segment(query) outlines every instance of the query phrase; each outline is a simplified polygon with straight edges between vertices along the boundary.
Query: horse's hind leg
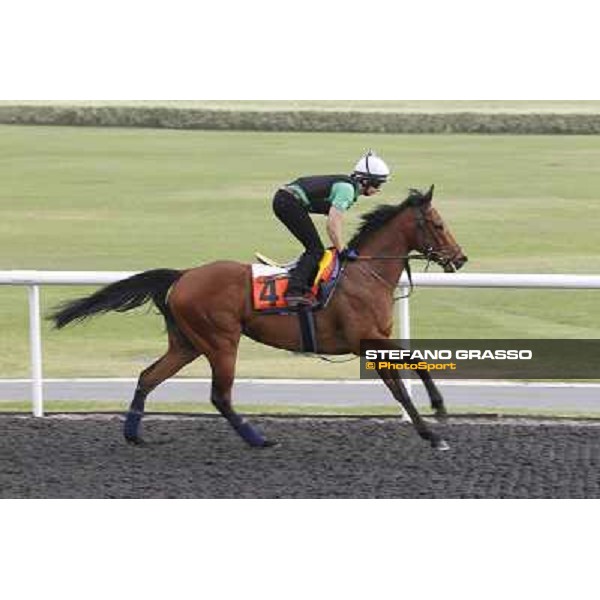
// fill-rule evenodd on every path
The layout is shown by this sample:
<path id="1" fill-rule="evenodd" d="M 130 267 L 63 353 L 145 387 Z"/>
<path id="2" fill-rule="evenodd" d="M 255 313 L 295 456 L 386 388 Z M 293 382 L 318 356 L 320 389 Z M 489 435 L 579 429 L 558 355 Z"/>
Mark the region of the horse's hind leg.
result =
<path id="1" fill-rule="evenodd" d="M 232 405 L 232 389 L 235 373 L 235 365 L 237 353 L 237 346 L 232 348 L 221 348 L 216 352 L 207 353 L 207 357 L 211 365 L 213 375 L 211 393 L 211 401 L 215 407 L 247 444 L 253 447 L 268 447 L 276 444 L 268 440 L 248 422 L 235 412 Z"/>
<path id="2" fill-rule="evenodd" d="M 450 445 L 432 430 L 423 419 L 417 410 L 412 401 L 404 384 L 396 372 L 381 369 L 378 373 L 383 381 L 390 390 L 396 399 L 403 407 L 411 419 L 414 426 L 421 438 L 429 441 L 432 447 L 438 450 L 448 450 Z"/>
<path id="3" fill-rule="evenodd" d="M 442 419 L 448 415 L 441 393 L 432 378 L 429 372 L 425 369 L 418 369 L 417 372 L 423 383 L 428 393 L 431 407 L 434 411 L 436 417 Z"/>
<path id="4" fill-rule="evenodd" d="M 164 381 L 174 375 L 184 366 L 199 356 L 199 352 L 193 349 L 184 347 L 173 335 L 169 337 L 169 349 L 164 355 L 140 374 L 134 396 L 125 419 L 124 430 L 124 436 L 127 441 L 134 444 L 142 443 L 139 433 L 140 424 L 145 410 L 145 402 L 148 394 Z"/>

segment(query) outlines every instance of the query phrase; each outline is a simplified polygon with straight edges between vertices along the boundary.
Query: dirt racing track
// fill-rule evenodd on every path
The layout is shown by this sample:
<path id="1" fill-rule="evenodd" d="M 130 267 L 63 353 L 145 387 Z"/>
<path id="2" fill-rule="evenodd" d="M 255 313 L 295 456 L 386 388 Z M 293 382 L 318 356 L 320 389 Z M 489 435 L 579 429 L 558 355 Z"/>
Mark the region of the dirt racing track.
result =
<path id="1" fill-rule="evenodd" d="M 452 446 L 449 452 L 435 452 L 416 435 L 412 426 L 395 418 L 252 417 L 253 421 L 267 436 L 280 442 L 277 447 L 257 450 L 246 447 L 222 418 L 209 416 L 182 417 L 150 416 L 145 420 L 146 447 L 129 446 L 121 439 L 121 416 L 55 416 L 42 419 L 14 415 L 0 417 L 0 497 L 9 498 L 600 498 L 600 422 L 586 421 L 451 418 L 447 423 L 435 425 Z"/>

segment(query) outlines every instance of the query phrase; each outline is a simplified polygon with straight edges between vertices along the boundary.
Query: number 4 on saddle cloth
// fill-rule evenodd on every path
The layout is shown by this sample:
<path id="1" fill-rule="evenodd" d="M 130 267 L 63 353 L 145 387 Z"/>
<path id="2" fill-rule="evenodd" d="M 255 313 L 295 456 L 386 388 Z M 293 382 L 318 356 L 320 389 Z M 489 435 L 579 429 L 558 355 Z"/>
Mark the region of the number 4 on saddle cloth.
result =
<path id="1" fill-rule="evenodd" d="M 252 264 L 252 293 L 254 310 L 269 314 L 288 313 L 292 310 L 287 306 L 285 295 L 289 282 L 289 269 L 293 267 L 295 263 L 284 266 L 279 265 L 257 253 L 257 256 L 262 264 Z M 332 248 L 326 250 L 319 264 L 318 270 L 311 291 L 317 301 L 314 310 L 324 307 L 327 303 L 335 288 L 340 271 L 340 262 L 337 251 Z"/>

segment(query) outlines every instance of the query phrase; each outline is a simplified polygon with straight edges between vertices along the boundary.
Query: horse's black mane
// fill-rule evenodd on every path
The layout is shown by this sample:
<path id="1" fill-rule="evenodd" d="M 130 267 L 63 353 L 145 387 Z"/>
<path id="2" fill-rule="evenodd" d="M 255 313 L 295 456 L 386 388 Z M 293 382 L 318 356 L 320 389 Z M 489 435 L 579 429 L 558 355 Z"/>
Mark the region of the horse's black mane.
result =
<path id="1" fill-rule="evenodd" d="M 424 195 L 421 191 L 411 188 L 408 198 L 398 205 L 380 205 L 373 210 L 361 216 L 361 224 L 358 230 L 348 243 L 348 247 L 352 248 L 356 248 L 361 244 L 372 234 L 377 231 L 397 215 L 408 207 L 419 204 L 424 199 Z"/>

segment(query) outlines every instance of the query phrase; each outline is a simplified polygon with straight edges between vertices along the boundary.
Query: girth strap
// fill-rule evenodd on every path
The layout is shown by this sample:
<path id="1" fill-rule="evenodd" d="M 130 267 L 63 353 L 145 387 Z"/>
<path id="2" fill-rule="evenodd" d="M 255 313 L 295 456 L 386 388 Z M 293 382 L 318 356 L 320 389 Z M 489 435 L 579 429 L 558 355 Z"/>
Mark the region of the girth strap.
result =
<path id="1" fill-rule="evenodd" d="M 301 335 L 301 344 L 302 352 L 309 353 L 317 353 L 317 343 L 315 322 L 314 317 L 314 313 L 310 308 L 306 307 L 299 310 L 297 314 L 299 320 Z"/>

